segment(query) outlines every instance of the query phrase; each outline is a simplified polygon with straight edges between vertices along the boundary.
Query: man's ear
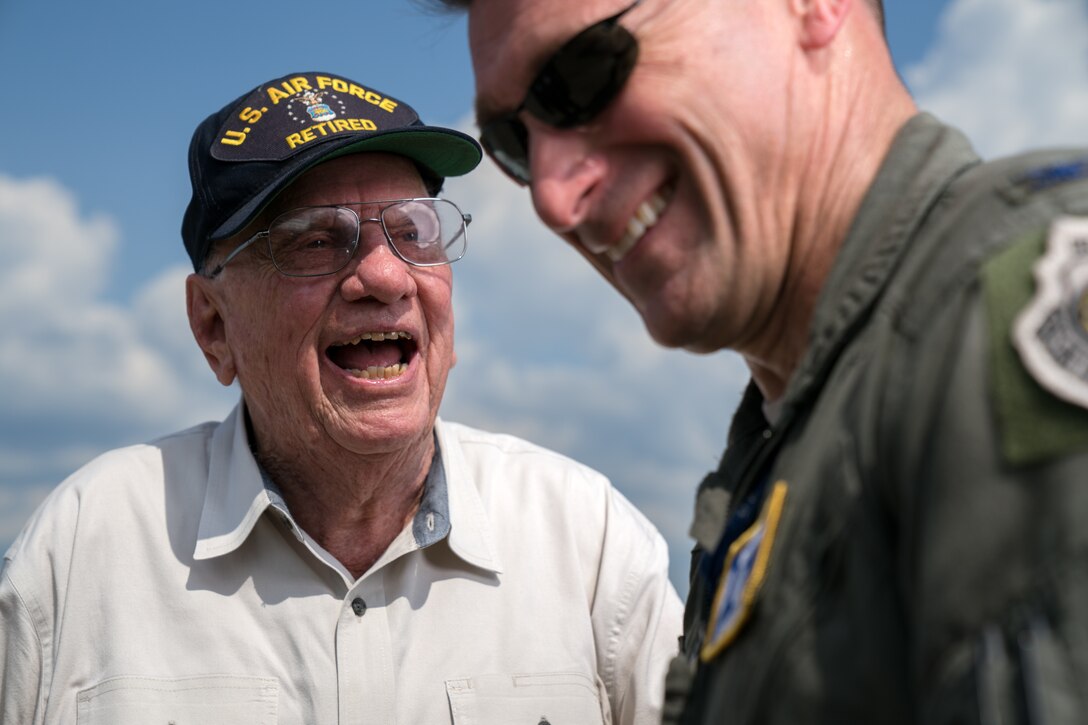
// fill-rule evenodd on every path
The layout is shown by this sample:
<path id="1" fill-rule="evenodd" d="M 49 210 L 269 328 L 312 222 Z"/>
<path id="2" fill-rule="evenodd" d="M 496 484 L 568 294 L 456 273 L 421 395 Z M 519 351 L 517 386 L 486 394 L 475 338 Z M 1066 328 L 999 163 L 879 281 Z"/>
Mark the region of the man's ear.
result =
<path id="1" fill-rule="evenodd" d="M 801 41 L 803 49 L 812 50 L 826 48 L 836 37 L 852 8 L 853 0 L 793 0 L 795 11 L 798 12 L 801 23 Z"/>
<path id="2" fill-rule="evenodd" d="M 199 274 L 190 274 L 186 280 L 186 300 L 189 323 L 195 339 L 219 382 L 228 387 L 236 377 L 236 369 L 231 350 L 226 338 L 226 332 L 222 309 L 222 301 L 213 281 Z"/>

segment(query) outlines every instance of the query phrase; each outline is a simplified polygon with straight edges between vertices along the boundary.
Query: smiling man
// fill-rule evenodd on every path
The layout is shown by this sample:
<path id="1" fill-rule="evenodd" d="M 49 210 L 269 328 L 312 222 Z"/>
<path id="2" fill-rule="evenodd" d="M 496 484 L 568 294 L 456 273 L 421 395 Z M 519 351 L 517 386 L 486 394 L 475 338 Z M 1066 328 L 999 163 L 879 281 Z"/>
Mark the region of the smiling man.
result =
<path id="1" fill-rule="evenodd" d="M 683 656 L 674 668 L 666 721 L 690 723 L 1088 723 L 1088 290 L 1088 150 L 1037 152 L 983 164 L 960 133 L 917 109 L 894 69 L 883 34 L 882 4 L 872 0 L 445 0 L 467 10 L 482 143 L 499 167 L 529 190 L 539 217 L 589 261 L 639 312 L 650 334 L 660 343 L 696 351 L 735 350 L 744 357 L 753 378 L 733 421 L 722 463 L 700 486 L 691 533 L 697 542 Z"/>
<path id="2" fill-rule="evenodd" d="M 186 283 L 192 332 L 220 383 L 240 385 L 242 400 L 230 416 L 144 445 L 107 453 L 73 475 L 50 496 L 6 556 L 0 586 L 0 721 L 7 723 L 511 723 L 653 723 L 660 715 L 663 676 L 680 635 L 680 603 L 668 579 L 663 538 L 599 473 L 523 441 L 442 421 L 437 416 L 455 354 L 451 264 L 465 255 L 470 216 L 438 194 L 445 176 L 468 173 L 483 157 L 477 142 L 457 131 L 423 125 L 410 106 L 370 87 L 329 74 L 297 73 L 262 84 L 201 122 L 191 141 L 189 163 L 193 192 L 181 232 L 195 270 Z"/>

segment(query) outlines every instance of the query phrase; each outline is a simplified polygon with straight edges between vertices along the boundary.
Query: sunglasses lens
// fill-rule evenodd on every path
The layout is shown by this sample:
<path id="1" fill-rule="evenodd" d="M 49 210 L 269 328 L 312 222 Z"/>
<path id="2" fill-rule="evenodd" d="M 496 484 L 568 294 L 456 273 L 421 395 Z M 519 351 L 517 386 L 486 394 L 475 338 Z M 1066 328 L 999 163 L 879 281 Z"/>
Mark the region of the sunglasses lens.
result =
<path id="1" fill-rule="evenodd" d="M 545 123 L 558 128 L 570 128 L 588 123 L 613 101 L 622 89 L 636 64 L 638 53 L 638 43 L 635 37 L 618 22 L 619 18 L 637 5 L 639 0 L 622 11 L 582 31 L 562 46 L 547 62 L 535 78 L 519 111 L 524 110 Z M 481 143 L 507 175 L 525 186 L 531 181 L 527 130 L 516 112 L 485 124 L 481 131 Z"/>
<path id="2" fill-rule="evenodd" d="M 486 123 L 481 130 L 481 142 L 485 149 L 507 175 L 517 182 L 524 185 L 529 183 L 530 177 L 528 155 L 528 134 L 524 125 L 514 114 Z"/>
<path id="3" fill-rule="evenodd" d="M 584 124 L 591 120 L 613 101 L 625 84 L 637 60 L 638 42 L 621 24 L 611 23 L 592 26 L 569 41 L 547 63 L 535 80 L 525 101 L 525 110 L 548 124 L 561 128 L 568 128 Z"/>

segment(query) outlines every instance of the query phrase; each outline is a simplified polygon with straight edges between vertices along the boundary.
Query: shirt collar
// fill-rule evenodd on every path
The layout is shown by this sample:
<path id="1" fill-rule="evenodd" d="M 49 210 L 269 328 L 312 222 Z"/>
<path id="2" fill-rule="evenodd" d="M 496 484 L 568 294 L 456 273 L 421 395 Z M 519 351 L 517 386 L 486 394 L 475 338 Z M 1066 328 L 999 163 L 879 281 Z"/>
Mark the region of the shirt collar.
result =
<path id="1" fill-rule="evenodd" d="M 492 525 L 480 495 L 480 487 L 466 461 L 458 439 L 449 426 L 439 419 L 435 426 L 439 449 L 447 486 L 450 524 L 449 546 L 456 555 L 471 565 L 495 573 L 502 573 L 502 563 L 495 544 Z"/>
<path id="2" fill-rule="evenodd" d="M 446 537 L 450 531 L 449 497 L 446 477 L 441 455 L 436 455 L 429 470 L 425 483 L 423 496 L 411 525 L 413 537 L 417 546 L 423 548 L 434 544 Z M 441 450 L 436 440 L 436 453 Z"/>
<path id="3" fill-rule="evenodd" d="M 246 431 L 244 402 L 240 402 L 230 414 L 216 429 L 211 440 L 208 482 L 198 532 L 194 556 L 196 560 L 209 559 L 232 552 L 244 542 L 271 500 L 263 482 L 260 470 L 250 448 Z"/>
<path id="4" fill-rule="evenodd" d="M 245 406 L 242 400 L 212 435 L 208 482 L 193 559 L 204 560 L 227 554 L 238 548 L 247 538 L 266 509 L 279 499 L 278 494 L 266 486 L 259 466 L 250 449 L 245 422 Z M 451 550 L 468 564 L 496 573 L 501 573 L 501 564 L 493 538 L 491 525 L 458 442 L 439 419 L 435 425 L 438 454 L 429 472 L 423 499 L 411 526 L 417 549 L 432 545 L 447 535 Z"/>

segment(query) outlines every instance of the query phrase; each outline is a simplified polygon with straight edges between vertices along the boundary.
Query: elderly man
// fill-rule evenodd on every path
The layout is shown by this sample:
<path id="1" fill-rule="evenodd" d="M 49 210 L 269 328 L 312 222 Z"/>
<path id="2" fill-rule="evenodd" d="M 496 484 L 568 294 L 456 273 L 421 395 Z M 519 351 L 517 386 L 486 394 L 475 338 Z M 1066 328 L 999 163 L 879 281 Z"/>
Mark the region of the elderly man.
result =
<path id="1" fill-rule="evenodd" d="M 656 341 L 697 351 L 736 349 L 750 367 L 753 382 L 740 404 L 720 467 L 701 485 L 692 532 L 698 544 L 683 648 L 696 673 L 678 664 L 671 680 L 689 723 L 1088 723 L 1088 268 L 1088 151 L 1038 152 L 983 165 L 961 134 L 918 110 L 894 70 L 885 41 L 880 0 L 640 0 L 450 0 L 467 7 L 482 141 L 500 168 L 530 190 L 539 217 L 575 248 L 636 307 Z"/>
<path id="2" fill-rule="evenodd" d="M 191 329 L 220 383 L 240 382 L 242 401 L 226 420 L 104 455 L 76 473 L 50 496 L 8 553 L 0 585 L 0 722 L 33 723 L 650 723 L 659 719 L 664 673 L 677 649 L 682 607 L 668 580 L 665 544 L 653 527 L 597 472 L 520 440 L 441 421 L 436 417 L 454 355 L 451 264 L 465 254 L 468 215 L 437 193 L 445 176 L 468 173 L 483 156 L 474 140 L 456 131 L 423 125 L 409 105 L 373 88 L 329 73 L 296 73 L 262 84 L 206 119 L 196 130 L 188 153 L 193 194 L 181 231 L 196 272 L 186 280 Z"/>

